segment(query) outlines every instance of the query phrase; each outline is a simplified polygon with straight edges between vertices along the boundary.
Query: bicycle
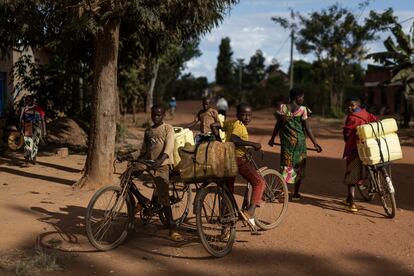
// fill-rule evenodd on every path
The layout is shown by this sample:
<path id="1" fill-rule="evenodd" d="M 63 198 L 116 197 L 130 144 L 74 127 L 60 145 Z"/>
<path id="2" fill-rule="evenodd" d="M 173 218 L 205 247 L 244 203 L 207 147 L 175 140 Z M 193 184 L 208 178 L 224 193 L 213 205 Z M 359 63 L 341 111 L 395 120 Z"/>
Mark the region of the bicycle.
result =
<path id="1" fill-rule="evenodd" d="M 357 184 L 356 186 L 364 201 L 369 202 L 373 200 L 376 194 L 378 194 L 380 198 L 382 204 L 387 217 L 394 218 L 396 213 L 396 209 L 395 190 L 392 183 L 391 176 L 391 162 L 386 162 L 380 164 L 368 166 L 364 166 L 367 173 L 365 178 L 362 184 Z"/>
<path id="2" fill-rule="evenodd" d="M 233 194 L 226 185 L 226 179 L 210 179 L 203 182 L 197 193 L 195 201 L 195 210 L 197 230 L 202 243 L 207 252 L 216 257 L 222 257 L 230 253 L 234 243 L 236 232 L 236 225 L 239 218 L 245 219 L 239 207 Z M 274 177 L 270 183 L 266 177 L 266 187 L 263 196 L 263 204 L 267 204 L 257 208 L 256 213 L 260 212 L 259 209 L 270 209 L 282 203 L 282 210 L 276 218 L 266 219 L 264 214 L 272 212 L 263 212 L 259 215 L 255 214 L 255 223 L 263 230 L 271 229 L 279 225 L 287 211 L 288 199 L 288 191 L 287 186 L 283 178 L 277 171 L 264 167 L 257 170 L 265 177 L 270 176 Z M 247 187 L 244 197 L 242 209 L 248 205 L 250 191 Z M 254 161 L 250 152 L 247 156 L 249 162 Z M 278 185 L 274 184 L 276 179 L 278 180 Z M 257 169 L 257 163 L 254 164 Z M 252 228 L 253 231 L 257 230 Z"/>
<path id="3" fill-rule="evenodd" d="M 87 207 L 85 219 L 86 232 L 89 242 L 97 249 L 103 251 L 114 249 L 125 241 L 130 233 L 135 229 L 135 216 L 138 214 L 143 224 L 150 223 L 151 219 L 158 215 L 161 221 L 165 225 L 169 224 L 161 211 L 162 205 L 158 204 L 153 194 L 151 200 L 147 198 L 141 193 L 133 182 L 133 178 L 138 176 L 134 169 L 134 165 L 138 162 L 146 166 L 145 172 L 153 179 L 153 175 L 150 168 L 154 162 L 153 160 L 141 160 L 139 161 L 129 161 L 126 170 L 120 175 L 120 185 L 112 185 L 103 187 L 96 192 L 91 199 Z M 173 219 L 178 227 L 186 218 L 189 212 L 189 207 L 191 203 L 191 189 L 188 185 L 179 181 L 176 172 L 170 171 L 170 193 L 171 207 L 173 211 Z"/>

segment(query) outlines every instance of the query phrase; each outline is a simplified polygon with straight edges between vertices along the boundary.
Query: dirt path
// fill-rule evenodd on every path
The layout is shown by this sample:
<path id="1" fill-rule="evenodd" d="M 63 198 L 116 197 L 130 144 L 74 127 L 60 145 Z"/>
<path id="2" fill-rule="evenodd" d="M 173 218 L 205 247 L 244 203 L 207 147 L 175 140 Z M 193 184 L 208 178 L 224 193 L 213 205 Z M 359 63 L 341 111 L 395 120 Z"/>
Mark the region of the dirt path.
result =
<path id="1" fill-rule="evenodd" d="M 56 248 L 53 252 L 59 256 L 64 255 L 63 271 L 48 272 L 49 275 L 169 275 L 173 274 L 222 275 L 288 274 L 293 275 L 327 274 L 344 275 L 414 275 L 414 175 L 414 147 L 403 146 L 404 159 L 393 164 L 393 179 L 395 183 L 397 203 L 399 207 L 396 218 L 392 220 L 386 219 L 378 199 L 371 204 L 358 202 L 361 211 L 356 214 L 350 214 L 343 211 L 340 201 L 345 194 L 345 187 L 341 184 L 344 168 L 344 161 L 340 159 L 343 147 L 341 136 L 341 123 L 337 121 L 322 121 L 312 117 L 311 124 L 324 150 L 321 154 L 309 153 L 307 174 L 303 189 L 306 199 L 299 203 L 290 203 L 286 219 L 279 227 L 260 236 L 251 236 L 242 226 L 238 227 L 237 238 L 233 251 L 229 256 L 221 259 L 211 259 L 203 249 L 192 229 L 195 220 L 192 215 L 184 230 L 187 242 L 175 244 L 166 239 L 167 231 L 157 222 L 145 228 L 140 228 L 126 243 L 115 250 L 106 253 L 96 252 L 88 243 L 84 233 L 84 220 L 85 209 L 93 191 L 76 193 L 69 186 L 79 178 L 85 156 L 73 155 L 66 158 L 51 156 L 39 156 L 39 166 L 22 169 L 19 165 L 22 159 L 21 154 L 0 157 L 0 275 L 5 273 L 14 260 L 4 261 L 16 251 L 24 252 L 38 245 Z M 251 139 L 264 144 L 266 166 L 277 168 L 279 163 L 279 149 L 265 146 L 272 130 L 274 122 L 271 110 L 256 112 L 250 128 Z M 198 102 L 179 103 L 178 113 L 174 121 L 168 122 L 178 125 L 191 122 Z M 140 129 L 134 129 L 133 133 L 139 133 Z"/>

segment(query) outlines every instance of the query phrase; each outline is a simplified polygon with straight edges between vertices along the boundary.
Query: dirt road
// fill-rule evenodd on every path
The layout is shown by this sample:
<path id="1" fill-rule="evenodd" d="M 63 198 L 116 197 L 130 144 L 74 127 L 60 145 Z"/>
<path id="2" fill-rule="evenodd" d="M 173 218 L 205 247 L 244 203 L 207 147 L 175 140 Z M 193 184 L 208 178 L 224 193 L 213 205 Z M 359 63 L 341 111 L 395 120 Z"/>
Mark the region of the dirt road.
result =
<path id="1" fill-rule="evenodd" d="M 343 146 L 341 135 L 341 122 L 311 118 L 311 124 L 318 139 L 324 150 L 321 154 L 310 152 L 306 178 L 303 186 L 304 200 L 298 203 L 290 203 L 286 219 L 279 227 L 260 236 L 253 236 L 239 225 L 233 252 L 225 258 L 213 259 L 205 252 L 191 228 L 195 218 L 190 216 L 189 225 L 183 229 L 187 240 L 177 245 L 167 239 L 167 231 L 157 222 L 145 228 L 140 228 L 125 244 L 110 252 L 95 252 L 85 237 L 84 222 L 85 209 L 93 191 L 74 192 L 70 187 L 79 177 L 86 156 L 74 155 L 64 158 L 53 156 L 39 156 L 39 166 L 21 169 L 22 155 L 18 154 L 0 158 L 0 274 L 5 274 L 17 264 L 13 258 L 37 246 L 56 248 L 53 252 L 63 258 L 62 271 L 50 271 L 48 275 L 170 275 L 174 274 L 215 275 L 312 275 L 316 274 L 331 275 L 414 275 L 414 149 L 412 145 L 403 147 L 404 158 L 393 165 L 393 179 L 395 184 L 397 204 L 399 208 L 395 220 L 386 219 L 378 199 L 371 203 L 357 202 L 361 210 L 355 215 L 344 211 L 340 201 L 347 191 L 341 182 L 344 171 L 344 162 L 341 158 Z M 266 166 L 279 167 L 279 149 L 266 146 L 274 123 L 272 110 L 255 111 L 253 121 L 249 129 L 252 140 L 260 142 L 264 145 Z M 179 103 L 178 112 L 174 120 L 167 122 L 179 125 L 191 122 L 199 102 Z M 143 132 L 138 128 L 130 131 L 134 133 Z M 414 141 L 407 139 L 407 146 Z"/>

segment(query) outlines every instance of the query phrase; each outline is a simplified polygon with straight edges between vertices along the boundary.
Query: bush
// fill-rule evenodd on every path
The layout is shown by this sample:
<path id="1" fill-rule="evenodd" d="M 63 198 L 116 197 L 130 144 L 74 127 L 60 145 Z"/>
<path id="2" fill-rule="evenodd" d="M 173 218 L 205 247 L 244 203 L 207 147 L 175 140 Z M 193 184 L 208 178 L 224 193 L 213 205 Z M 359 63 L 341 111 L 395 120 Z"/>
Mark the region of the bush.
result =
<path id="1" fill-rule="evenodd" d="M 331 108 L 330 112 L 329 117 L 333 118 L 337 118 L 340 119 L 344 117 L 345 115 L 344 110 L 343 112 L 342 108 L 338 107 L 331 107 Z"/>
<path id="2" fill-rule="evenodd" d="M 125 138 L 127 131 L 127 127 L 125 123 L 119 122 L 116 125 L 116 143 L 122 142 Z"/>

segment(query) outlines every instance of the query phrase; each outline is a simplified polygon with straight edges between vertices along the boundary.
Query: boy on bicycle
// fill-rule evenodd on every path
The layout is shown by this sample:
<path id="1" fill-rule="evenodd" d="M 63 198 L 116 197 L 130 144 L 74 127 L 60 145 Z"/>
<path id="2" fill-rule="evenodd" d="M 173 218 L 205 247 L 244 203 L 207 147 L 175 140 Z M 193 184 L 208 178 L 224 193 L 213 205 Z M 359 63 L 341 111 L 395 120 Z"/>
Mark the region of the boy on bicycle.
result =
<path id="1" fill-rule="evenodd" d="M 346 184 L 348 188 L 348 195 L 344 203 L 346 204 L 345 209 L 350 212 L 357 212 L 358 210 L 354 204 L 355 190 L 356 185 L 362 184 L 363 178 L 362 172 L 363 168 L 362 163 L 359 157 L 357 149 L 357 143 L 358 137 L 356 131 L 358 126 L 372 122 L 377 121 L 377 118 L 372 114 L 361 108 L 361 100 L 357 97 L 350 97 L 347 102 L 349 115 L 347 116 L 343 130 L 343 134 L 345 145 L 343 156 L 346 160 L 346 170 L 344 178 L 344 184 Z"/>
<path id="2" fill-rule="evenodd" d="M 256 151 L 261 149 L 261 144 L 249 141 L 247 128 L 245 127 L 250 123 L 252 116 L 252 107 L 247 103 L 242 103 L 237 106 L 237 120 L 225 121 L 222 126 L 220 123 L 213 123 L 211 126 L 212 131 L 218 141 L 222 141 L 219 134 L 220 129 L 226 132 L 226 142 L 233 142 L 236 147 L 236 156 L 238 168 L 240 175 L 250 183 L 251 183 L 253 189 L 250 204 L 247 209 L 242 211 L 244 218 L 254 230 L 256 227 L 254 221 L 254 215 L 256 207 L 260 206 L 261 201 L 265 186 L 265 180 L 257 171 L 255 167 L 246 159 L 247 147 L 253 147 Z M 234 192 L 234 185 L 235 177 L 229 183 L 229 187 L 232 192 Z"/>
<path id="3" fill-rule="evenodd" d="M 194 126 L 198 123 L 200 123 L 200 134 L 195 137 L 196 143 L 197 145 L 201 139 L 202 139 L 204 135 L 207 135 L 212 132 L 210 127 L 212 123 L 219 122 L 218 114 L 217 110 L 212 107 L 211 106 L 211 100 L 208 98 L 203 98 L 202 103 L 203 109 L 200 110 L 196 115 L 193 121 L 188 125 L 188 129 Z"/>
<path id="4" fill-rule="evenodd" d="M 169 170 L 171 165 L 174 164 L 173 156 L 174 144 L 174 130 L 172 126 L 164 123 L 165 114 L 165 110 L 162 106 L 154 105 L 151 110 L 151 117 L 153 125 L 145 130 L 144 139 L 140 152 L 134 152 L 126 156 L 122 157 L 122 159 L 132 158 L 136 160 L 154 160 L 154 162 L 150 169 L 155 171 L 153 173 L 158 204 L 162 204 L 162 211 L 168 221 L 169 233 L 170 239 L 174 241 L 182 241 L 183 237 L 176 230 L 176 225 L 173 218 L 169 194 Z M 142 164 L 138 163 L 136 169 L 138 171 L 143 171 Z"/>

